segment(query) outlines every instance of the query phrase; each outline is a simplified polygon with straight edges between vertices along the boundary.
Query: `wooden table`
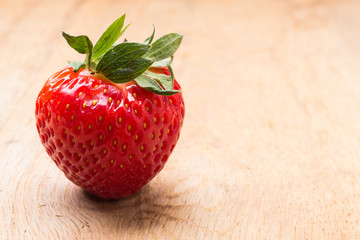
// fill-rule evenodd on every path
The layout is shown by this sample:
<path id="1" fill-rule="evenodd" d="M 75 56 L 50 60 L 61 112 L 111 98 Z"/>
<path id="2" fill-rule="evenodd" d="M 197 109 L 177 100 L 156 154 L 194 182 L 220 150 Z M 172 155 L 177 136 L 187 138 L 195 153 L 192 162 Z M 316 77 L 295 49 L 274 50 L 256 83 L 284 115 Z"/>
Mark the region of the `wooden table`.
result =
<path id="1" fill-rule="evenodd" d="M 290 1 L 260 0 L 231 0 L 215 1 L 195 0 L 173 1 L 110 1 L 31 0 L 27 1 L 0 0 L 1 113 L 0 122 L 0 239 L 352 239 L 360 239 L 360 2 L 335 0 L 294 0 Z M 132 197 L 117 201 L 102 201 L 93 199 L 65 178 L 49 158 L 41 145 L 35 126 L 34 111 L 36 97 L 46 79 L 54 72 L 66 65 L 66 60 L 79 60 L 83 58 L 69 47 L 61 36 L 61 30 L 75 35 L 88 33 L 92 39 L 97 39 L 106 27 L 125 11 L 132 24 L 125 35 L 128 40 L 141 41 L 151 33 L 153 22 L 157 28 L 157 36 L 173 31 L 183 33 L 185 38 L 175 58 L 173 67 L 177 78 L 182 85 L 186 104 L 186 116 L 180 140 L 164 170 L 149 184 Z"/>

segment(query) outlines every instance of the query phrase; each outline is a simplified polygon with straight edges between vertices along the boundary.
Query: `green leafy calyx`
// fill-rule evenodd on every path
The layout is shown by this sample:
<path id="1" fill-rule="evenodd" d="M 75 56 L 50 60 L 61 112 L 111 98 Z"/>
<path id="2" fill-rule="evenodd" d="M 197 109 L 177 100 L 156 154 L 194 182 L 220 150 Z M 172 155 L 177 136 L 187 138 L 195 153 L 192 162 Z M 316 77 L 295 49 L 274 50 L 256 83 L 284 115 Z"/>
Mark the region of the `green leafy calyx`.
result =
<path id="1" fill-rule="evenodd" d="M 175 33 L 166 34 L 153 42 L 155 31 L 155 26 L 152 33 L 143 43 L 129 42 L 125 41 L 116 45 L 116 42 L 128 27 L 130 24 L 124 26 L 125 14 L 124 14 L 109 26 L 94 46 L 88 37 L 83 35 L 79 36 L 72 36 L 63 32 L 63 36 L 71 47 L 81 54 L 86 54 L 85 61 L 68 61 L 69 64 L 75 73 L 81 68 L 87 68 L 92 72 L 101 74 L 110 80 L 116 83 L 124 83 L 133 80 L 141 87 L 145 89 L 160 95 L 173 95 L 179 91 L 173 89 L 174 76 L 171 66 L 174 54 L 178 48 L 182 40 L 182 35 Z M 150 70 L 157 67 L 167 67 L 171 73 L 170 76 L 152 71 Z"/>

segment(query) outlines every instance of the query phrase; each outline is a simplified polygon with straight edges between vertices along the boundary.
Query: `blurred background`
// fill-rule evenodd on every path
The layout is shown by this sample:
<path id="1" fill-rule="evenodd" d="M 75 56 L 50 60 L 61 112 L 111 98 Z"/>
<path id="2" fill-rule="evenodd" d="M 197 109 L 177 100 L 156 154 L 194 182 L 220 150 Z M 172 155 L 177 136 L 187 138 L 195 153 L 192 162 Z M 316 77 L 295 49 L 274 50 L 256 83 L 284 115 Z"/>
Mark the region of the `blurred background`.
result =
<path id="1" fill-rule="evenodd" d="M 207 239 L 359 239 L 360 190 L 359 183 L 360 105 L 360 2 L 353 0 L 211 0 L 153 1 L 97 0 L 35 0 L 0 0 L 0 98 L 1 106 L 0 129 L 0 234 L 1 239 Z M 131 24 L 123 36 L 129 41 L 142 41 L 152 33 L 152 24 L 156 25 L 156 38 L 170 32 L 182 33 L 184 38 L 173 62 L 175 77 L 182 86 L 186 107 L 186 116 L 179 143 L 163 171 L 147 186 L 132 198 L 115 202 L 100 202 L 90 198 L 66 179 L 51 161 L 42 147 L 36 132 L 34 115 L 35 99 L 46 79 L 52 74 L 65 66 L 67 60 L 83 60 L 81 56 L 69 47 L 61 35 L 61 30 L 73 35 L 87 34 L 95 43 L 109 24 L 124 13 L 128 14 L 126 22 Z"/>

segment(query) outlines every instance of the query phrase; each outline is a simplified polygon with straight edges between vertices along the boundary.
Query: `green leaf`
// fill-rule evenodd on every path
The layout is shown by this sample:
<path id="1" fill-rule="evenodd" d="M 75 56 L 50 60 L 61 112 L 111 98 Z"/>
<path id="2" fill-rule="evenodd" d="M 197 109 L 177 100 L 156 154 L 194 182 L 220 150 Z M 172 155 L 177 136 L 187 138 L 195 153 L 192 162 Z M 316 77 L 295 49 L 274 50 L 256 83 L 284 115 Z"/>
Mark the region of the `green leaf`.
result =
<path id="1" fill-rule="evenodd" d="M 86 66 L 85 62 L 77 61 L 68 61 L 68 64 L 73 68 L 74 72 L 77 72 L 80 68 L 84 68 Z"/>
<path id="2" fill-rule="evenodd" d="M 151 44 L 151 43 L 153 40 L 155 33 L 155 27 L 153 24 L 153 31 L 151 36 L 147 38 L 144 42 L 146 44 Z"/>
<path id="3" fill-rule="evenodd" d="M 152 48 L 150 50 L 146 55 L 145 53 L 145 57 L 154 58 L 158 61 L 172 56 L 176 51 L 181 43 L 183 36 L 180 34 L 175 33 L 171 33 L 161 37 L 152 44 Z"/>
<path id="4" fill-rule="evenodd" d="M 136 77 L 135 79 L 136 83 L 141 87 L 156 94 L 161 95 L 170 96 L 168 95 L 173 95 L 179 92 L 178 90 L 165 90 L 155 81 L 154 80 L 143 75 Z"/>
<path id="5" fill-rule="evenodd" d="M 175 77 L 174 76 L 173 70 L 170 64 L 168 64 L 167 67 L 170 73 L 170 76 L 172 85 L 173 85 Z"/>
<path id="6" fill-rule="evenodd" d="M 167 90 L 172 90 L 173 88 L 173 80 L 170 75 L 169 77 L 168 75 L 155 73 L 148 70 L 149 71 L 145 71 L 143 75 L 154 80 L 160 84 Z"/>
<path id="7" fill-rule="evenodd" d="M 106 52 L 99 62 L 96 68 L 97 72 L 103 72 L 104 74 L 108 74 L 124 66 L 133 60 L 142 56 L 150 49 L 150 45 L 146 44 L 130 42 L 125 42 L 117 45 L 113 48 Z"/>
<path id="8" fill-rule="evenodd" d="M 154 61 L 154 59 L 144 58 L 136 58 L 114 71 L 111 71 L 107 73 L 102 72 L 104 75 L 112 81 L 118 83 L 122 83 L 130 81 L 144 73 L 152 64 Z"/>
<path id="9" fill-rule="evenodd" d="M 92 44 L 92 43 L 88 37 L 83 35 L 77 36 L 72 36 L 64 32 L 62 32 L 63 37 L 64 37 L 70 46 L 78 52 L 82 54 L 87 54 L 92 52 L 93 45 Z"/>
<path id="10" fill-rule="evenodd" d="M 153 67 L 163 67 L 167 66 L 172 63 L 173 58 L 171 57 L 169 58 L 167 58 L 159 61 L 155 61 L 152 66 Z"/>
<path id="11" fill-rule="evenodd" d="M 131 24 L 130 22 L 128 25 L 126 25 L 120 33 L 120 37 L 122 35 Z"/>
<path id="12" fill-rule="evenodd" d="M 123 27 L 126 14 L 124 14 L 110 25 L 107 29 L 102 35 L 94 47 L 92 58 L 94 59 L 99 57 L 105 53 L 105 52 L 111 48 L 111 47 L 118 39 L 123 33 L 129 25 L 126 26 L 124 30 L 122 30 Z"/>

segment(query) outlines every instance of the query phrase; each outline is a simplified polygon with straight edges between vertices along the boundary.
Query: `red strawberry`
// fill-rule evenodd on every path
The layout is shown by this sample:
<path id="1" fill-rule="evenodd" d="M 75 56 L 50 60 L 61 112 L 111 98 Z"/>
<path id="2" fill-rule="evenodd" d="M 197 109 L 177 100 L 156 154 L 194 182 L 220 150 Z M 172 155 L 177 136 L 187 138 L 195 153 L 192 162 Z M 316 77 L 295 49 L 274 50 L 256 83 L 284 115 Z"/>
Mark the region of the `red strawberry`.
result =
<path id="1" fill-rule="evenodd" d="M 122 43 L 112 46 L 127 27 L 123 28 L 125 14 L 110 26 L 93 48 L 91 41 L 85 36 L 74 37 L 63 33 L 70 46 L 79 52 L 87 54 L 85 62 L 70 62 L 71 66 L 59 71 L 50 77 L 39 94 L 36 103 L 36 122 L 41 141 L 50 157 L 72 182 L 99 197 L 107 199 L 114 199 L 132 195 L 153 178 L 163 167 L 177 143 L 184 116 L 184 104 L 179 85 L 173 77 L 169 61 L 181 42 L 182 36 L 178 34 L 169 34 L 160 38 L 151 45 L 154 33 L 143 43 Z"/>

